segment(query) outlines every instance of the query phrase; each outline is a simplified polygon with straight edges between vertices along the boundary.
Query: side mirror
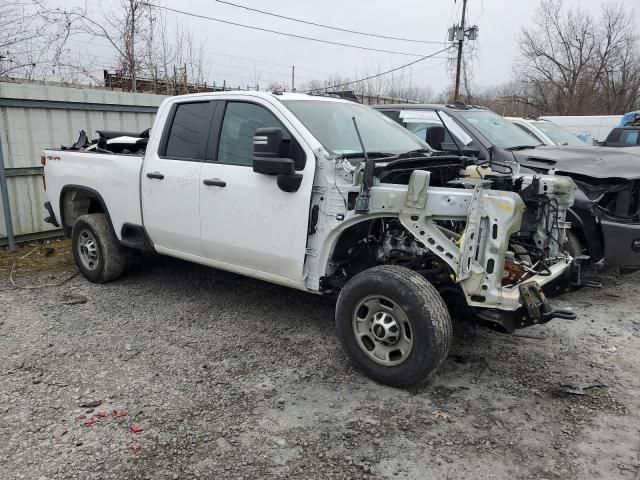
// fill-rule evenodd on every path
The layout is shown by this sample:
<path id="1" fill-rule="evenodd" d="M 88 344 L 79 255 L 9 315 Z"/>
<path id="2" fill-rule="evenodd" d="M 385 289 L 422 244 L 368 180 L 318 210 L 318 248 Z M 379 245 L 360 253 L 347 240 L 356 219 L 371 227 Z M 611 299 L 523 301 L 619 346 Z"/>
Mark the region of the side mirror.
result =
<path id="1" fill-rule="evenodd" d="M 294 192 L 298 190 L 302 180 L 302 174 L 295 174 L 295 161 L 290 158 L 282 158 L 280 153 L 287 149 L 282 140 L 282 129 L 277 127 L 271 128 L 259 128 L 255 130 L 253 141 L 253 171 L 257 173 L 272 175 L 277 175 L 277 183 L 280 189 L 286 192 Z"/>
<path id="2" fill-rule="evenodd" d="M 279 157 L 282 145 L 282 132 L 281 128 L 275 127 L 270 128 L 259 128 L 254 131 L 253 144 L 254 157 L 267 158 L 274 158 Z"/>

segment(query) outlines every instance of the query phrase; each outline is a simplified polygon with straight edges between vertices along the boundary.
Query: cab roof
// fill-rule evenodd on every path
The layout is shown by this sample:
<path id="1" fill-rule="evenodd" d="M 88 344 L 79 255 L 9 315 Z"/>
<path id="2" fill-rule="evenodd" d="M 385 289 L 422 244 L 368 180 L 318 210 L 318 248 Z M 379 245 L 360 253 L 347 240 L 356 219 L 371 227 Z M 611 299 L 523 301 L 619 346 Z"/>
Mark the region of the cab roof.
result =
<path id="1" fill-rule="evenodd" d="M 255 97 L 273 100 L 297 100 L 308 101 L 312 100 L 319 101 L 354 103 L 353 101 L 343 99 L 337 96 L 318 94 L 311 94 L 292 92 L 281 92 L 279 91 L 269 92 L 249 90 L 229 90 L 231 91 L 211 92 L 207 92 L 184 95 L 171 98 L 179 98 L 182 100 L 190 98 L 195 98 L 236 97 Z"/>

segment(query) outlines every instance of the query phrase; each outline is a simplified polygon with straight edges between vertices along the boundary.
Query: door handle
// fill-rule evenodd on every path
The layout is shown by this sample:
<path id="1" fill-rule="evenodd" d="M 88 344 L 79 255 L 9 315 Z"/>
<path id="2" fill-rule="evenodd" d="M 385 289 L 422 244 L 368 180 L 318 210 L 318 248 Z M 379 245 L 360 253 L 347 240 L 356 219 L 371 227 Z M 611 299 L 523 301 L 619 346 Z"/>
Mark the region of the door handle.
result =
<path id="1" fill-rule="evenodd" d="M 161 173 L 156 171 L 154 172 L 149 172 L 145 175 L 149 178 L 152 179 L 157 179 L 161 180 L 164 179 L 164 175 Z"/>
<path id="2" fill-rule="evenodd" d="M 212 178 L 214 179 L 204 179 L 203 181 L 204 185 L 210 186 L 225 187 L 226 187 L 226 182 L 217 178 Z"/>

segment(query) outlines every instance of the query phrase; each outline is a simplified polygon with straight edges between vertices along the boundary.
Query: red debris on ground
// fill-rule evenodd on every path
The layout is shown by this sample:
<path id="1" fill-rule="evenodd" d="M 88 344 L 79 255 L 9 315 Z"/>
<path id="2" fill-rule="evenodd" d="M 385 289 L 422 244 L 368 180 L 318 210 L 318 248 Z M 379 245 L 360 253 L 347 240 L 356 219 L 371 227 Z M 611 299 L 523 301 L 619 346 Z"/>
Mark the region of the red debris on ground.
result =
<path id="1" fill-rule="evenodd" d="M 133 433 L 140 433 L 144 430 L 142 426 L 137 423 L 133 423 L 130 427 L 130 431 Z"/>
<path id="2" fill-rule="evenodd" d="M 96 415 L 101 418 L 107 417 L 107 413 L 103 411 L 98 411 Z"/>
<path id="3" fill-rule="evenodd" d="M 123 410 L 115 409 L 113 409 L 112 412 L 113 417 L 116 418 L 128 417 L 128 412 Z"/>
<path id="4" fill-rule="evenodd" d="M 96 417 L 95 417 L 92 415 L 88 416 L 84 422 L 85 427 L 86 426 L 92 426 L 94 425 L 96 421 Z"/>
<path id="5" fill-rule="evenodd" d="M 141 452 L 143 448 L 143 445 L 139 443 L 135 442 L 129 445 L 129 447 L 130 451 L 135 454 L 137 454 Z"/>

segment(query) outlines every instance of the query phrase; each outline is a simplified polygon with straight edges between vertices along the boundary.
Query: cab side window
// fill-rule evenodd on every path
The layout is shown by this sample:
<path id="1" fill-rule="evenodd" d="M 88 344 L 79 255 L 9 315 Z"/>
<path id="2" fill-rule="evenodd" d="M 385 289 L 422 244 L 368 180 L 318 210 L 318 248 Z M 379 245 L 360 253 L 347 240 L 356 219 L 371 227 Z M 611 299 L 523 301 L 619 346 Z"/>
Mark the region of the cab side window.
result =
<path id="1" fill-rule="evenodd" d="M 196 160 L 202 160 L 204 155 L 204 145 L 210 124 L 210 102 L 190 102 L 176 105 L 172 123 L 167 135 L 165 151 L 163 153 L 164 157 L 175 159 Z"/>
<path id="2" fill-rule="evenodd" d="M 290 143 L 292 138 L 280 121 L 267 109 L 259 105 L 242 102 L 228 102 L 224 114 L 218 148 L 217 161 L 226 164 L 251 166 L 253 162 L 253 138 L 256 128 L 277 127 L 282 128 L 283 140 Z"/>
<path id="3" fill-rule="evenodd" d="M 619 141 L 620 143 L 628 145 L 636 145 L 640 144 L 639 140 L 640 134 L 640 130 L 623 130 Z"/>

